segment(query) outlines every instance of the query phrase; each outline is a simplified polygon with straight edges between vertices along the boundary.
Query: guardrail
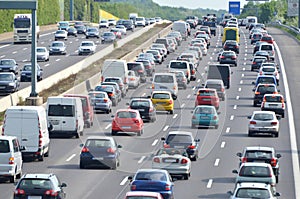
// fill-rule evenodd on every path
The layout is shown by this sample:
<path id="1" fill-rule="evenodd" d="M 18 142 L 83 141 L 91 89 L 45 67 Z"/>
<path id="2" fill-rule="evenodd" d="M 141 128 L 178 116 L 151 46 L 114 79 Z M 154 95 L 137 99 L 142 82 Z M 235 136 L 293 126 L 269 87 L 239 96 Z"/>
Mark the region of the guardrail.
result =
<path id="1" fill-rule="evenodd" d="M 271 22 L 270 24 L 275 26 L 279 26 L 284 27 L 292 31 L 296 34 L 300 34 L 300 28 L 293 26 L 286 25 L 278 22 Z"/>

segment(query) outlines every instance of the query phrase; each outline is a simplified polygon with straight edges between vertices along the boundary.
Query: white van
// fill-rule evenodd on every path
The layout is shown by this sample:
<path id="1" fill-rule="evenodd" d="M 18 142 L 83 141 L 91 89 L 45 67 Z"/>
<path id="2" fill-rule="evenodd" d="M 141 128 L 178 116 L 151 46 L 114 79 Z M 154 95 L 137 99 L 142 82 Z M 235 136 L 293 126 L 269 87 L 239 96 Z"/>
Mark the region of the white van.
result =
<path id="1" fill-rule="evenodd" d="M 178 86 L 177 79 L 175 73 L 155 73 L 153 79 L 151 77 L 152 81 L 152 91 L 159 90 L 166 90 L 171 92 L 174 100 L 177 98 L 178 94 Z"/>
<path id="2" fill-rule="evenodd" d="M 257 23 L 258 21 L 256 16 L 247 16 L 246 19 L 246 29 L 248 29 L 251 23 Z"/>
<path id="3" fill-rule="evenodd" d="M 102 79 L 101 83 L 107 77 L 121 77 L 125 87 L 127 91 L 128 89 L 128 71 L 127 64 L 126 60 L 114 59 L 108 59 L 104 61 L 102 68 Z"/>
<path id="4" fill-rule="evenodd" d="M 25 148 L 20 147 L 17 137 L 13 136 L 0 136 L 0 177 L 9 178 L 10 183 L 14 183 L 16 180 L 16 178 L 20 178 L 22 174 L 22 165 L 23 163 L 21 150 Z"/>
<path id="5" fill-rule="evenodd" d="M 168 67 L 169 68 L 169 72 L 176 71 L 183 71 L 187 78 L 188 82 L 189 83 L 191 79 L 191 73 L 189 65 L 189 62 L 181 60 L 171 60 Z"/>
<path id="6" fill-rule="evenodd" d="M 186 22 L 184 21 L 175 21 L 173 24 L 172 31 L 177 31 L 181 33 L 183 39 L 186 40 L 188 36 L 188 26 Z"/>
<path id="7" fill-rule="evenodd" d="M 275 52 L 274 45 L 269 43 L 262 43 L 261 45 L 260 43 L 259 50 L 260 51 L 267 51 L 271 60 L 275 60 Z"/>
<path id="8" fill-rule="evenodd" d="M 38 158 L 39 161 L 43 161 L 44 156 L 48 157 L 49 153 L 49 149 L 50 141 L 49 137 L 48 124 L 45 109 L 41 106 L 12 106 L 7 109 L 5 113 L 5 117 L 4 121 L 3 130 L 4 135 L 12 136 L 16 136 L 20 142 L 20 146 L 25 147 L 25 151 L 22 151 L 23 158 L 28 157 Z"/>
<path id="9" fill-rule="evenodd" d="M 81 135 L 83 135 L 84 127 L 84 121 L 82 103 L 79 97 L 48 97 L 46 109 L 48 122 L 52 125 L 52 129 L 50 132 L 50 134 L 64 135 L 67 134 L 75 135 L 77 139 Z"/>

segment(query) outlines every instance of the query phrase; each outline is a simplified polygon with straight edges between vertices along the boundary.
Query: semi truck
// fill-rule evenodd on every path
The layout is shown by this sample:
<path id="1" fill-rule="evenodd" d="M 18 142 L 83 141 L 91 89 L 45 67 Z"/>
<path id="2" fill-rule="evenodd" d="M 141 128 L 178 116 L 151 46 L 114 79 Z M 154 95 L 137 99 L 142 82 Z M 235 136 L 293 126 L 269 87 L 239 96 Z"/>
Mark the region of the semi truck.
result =
<path id="1" fill-rule="evenodd" d="M 14 43 L 31 43 L 32 41 L 32 18 L 31 14 L 15 14 L 14 16 L 13 29 L 14 39 L 13 37 Z M 40 29 L 39 31 L 39 26 L 36 26 L 36 29 L 37 39 L 39 39 Z"/>

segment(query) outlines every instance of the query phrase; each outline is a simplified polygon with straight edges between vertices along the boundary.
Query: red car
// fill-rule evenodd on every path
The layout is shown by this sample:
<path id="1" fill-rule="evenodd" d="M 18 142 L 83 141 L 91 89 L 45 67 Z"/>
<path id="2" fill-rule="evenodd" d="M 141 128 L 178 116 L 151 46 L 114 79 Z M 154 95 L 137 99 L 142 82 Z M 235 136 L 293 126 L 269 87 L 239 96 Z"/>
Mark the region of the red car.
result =
<path id="1" fill-rule="evenodd" d="M 124 132 L 133 132 L 137 133 L 138 136 L 142 136 L 140 135 L 143 134 L 143 130 L 144 124 L 142 119 L 138 110 L 130 109 L 119 109 L 113 117 L 111 134 L 114 135 L 116 135 L 119 131 Z"/>
<path id="2" fill-rule="evenodd" d="M 272 36 L 270 35 L 264 35 L 261 39 L 260 41 L 265 42 L 272 44 L 274 43 L 274 40 Z"/>
<path id="3" fill-rule="evenodd" d="M 220 100 L 217 93 L 216 89 L 202 88 L 198 90 L 197 95 L 195 102 L 195 107 L 199 105 L 209 105 L 216 106 L 214 107 L 218 110 L 219 108 Z"/>
<path id="4" fill-rule="evenodd" d="M 112 28 L 111 31 L 112 32 L 114 33 L 117 39 L 121 39 L 122 37 L 122 31 L 121 33 L 120 29 L 116 28 Z"/>

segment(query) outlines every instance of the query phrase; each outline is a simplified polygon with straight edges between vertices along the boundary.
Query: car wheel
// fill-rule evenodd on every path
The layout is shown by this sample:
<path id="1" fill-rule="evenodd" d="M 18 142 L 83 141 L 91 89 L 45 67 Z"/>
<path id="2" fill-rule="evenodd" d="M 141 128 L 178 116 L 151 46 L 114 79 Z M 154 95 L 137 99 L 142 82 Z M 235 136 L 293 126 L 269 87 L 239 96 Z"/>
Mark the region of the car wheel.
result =
<path id="1" fill-rule="evenodd" d="M 195 123 L 194 125 L 193 123 L 191 126 L 192 129 L 195 129 L 196 127 Z"/>
<path id="2" fill-rule="evenodd" d="M 21 170 L 19 174 L 16 175 L 16 178 L 19 179 L 22 177 L 22 170 Z M 22 166 L 20 167 L 22 168 Z"/>
<path id="3" fill-rule="evenodd" d="M 274 135 L 274 137 L 279 137 L 279 132 L 275 132 Z"/>
<path id="4" fill-rule="evenodd" d="M 117 135 L 117 131 L 112 130 L 111 133 L 112 136 Z"/>
<path id="5" fill-rule="evenodd" d="M 79 168 L 81 169 L 85 169 L 85 166 L 82 161 L 80 161 Z"/>
<path id="6" fill-rule="evenodd" d="M 143 134 L 143 130 L 141 130 L 137 132 L 137 136 L 141 136 Z"/>
<path id="7" fill-rule="evenodd" d="M 248 137 L 253 137 L 253 133 L 249 131 L 248 133 Z"/>
<path id="8" fill-rule="evenodd" d="M 254 71 L 253 67 L 251 67 L 251 71 Z"/>
<path id="9" fill-rule="evenodd" d="M 283 113 L 282 112 L 281 117 L 284 118 L 285 114 Z"/>
<path id="10" fill-rule="evenodd" d="M 184 174 L 183 177 L 184 180 L 188 180 L 189 178 L 189 174 Z"/>
<path id="11" fill-rule="evenodd" d="M 217 129 L 218 129 L 218 125 L 215 125 L 214 128 Z"/>
<path id="12" fill-rule="evenodd" d="M 42 155 L 38 156 L 38 161 L 43 161 L 44 159 L 44 154 L 40 154 Z"/>
<path id="13" fill-rule="evenodd" d="M 110 112 L 110 110 L 106 110 L 106 112 L 104 113 L 109 114 Z"/>
<path id="14" fill-rule="evenodd" d="M 13 174 L 13 176 L 10 176 L 9 179 L 10 183 L 15 183 L 16 181 L 16 174 Z"/>
<path id="15" fill-rule="evenodd" d="M 172 109 L 171 111 L 168 112 L 171 114 L 173 114 L 174 113 Z"/>
<path id="16" fill-rule="evenodd" d="M 276 180 L 276 183 L 280 182 L 279 181 L 279 176 L 277 175 L 275 176 Z"/>
<path id="17" fill-rule="evenodd" d="M 195 157 L 191 158 L 191 161 L 197 161 L 198 155 L 195 155 Z"/>

